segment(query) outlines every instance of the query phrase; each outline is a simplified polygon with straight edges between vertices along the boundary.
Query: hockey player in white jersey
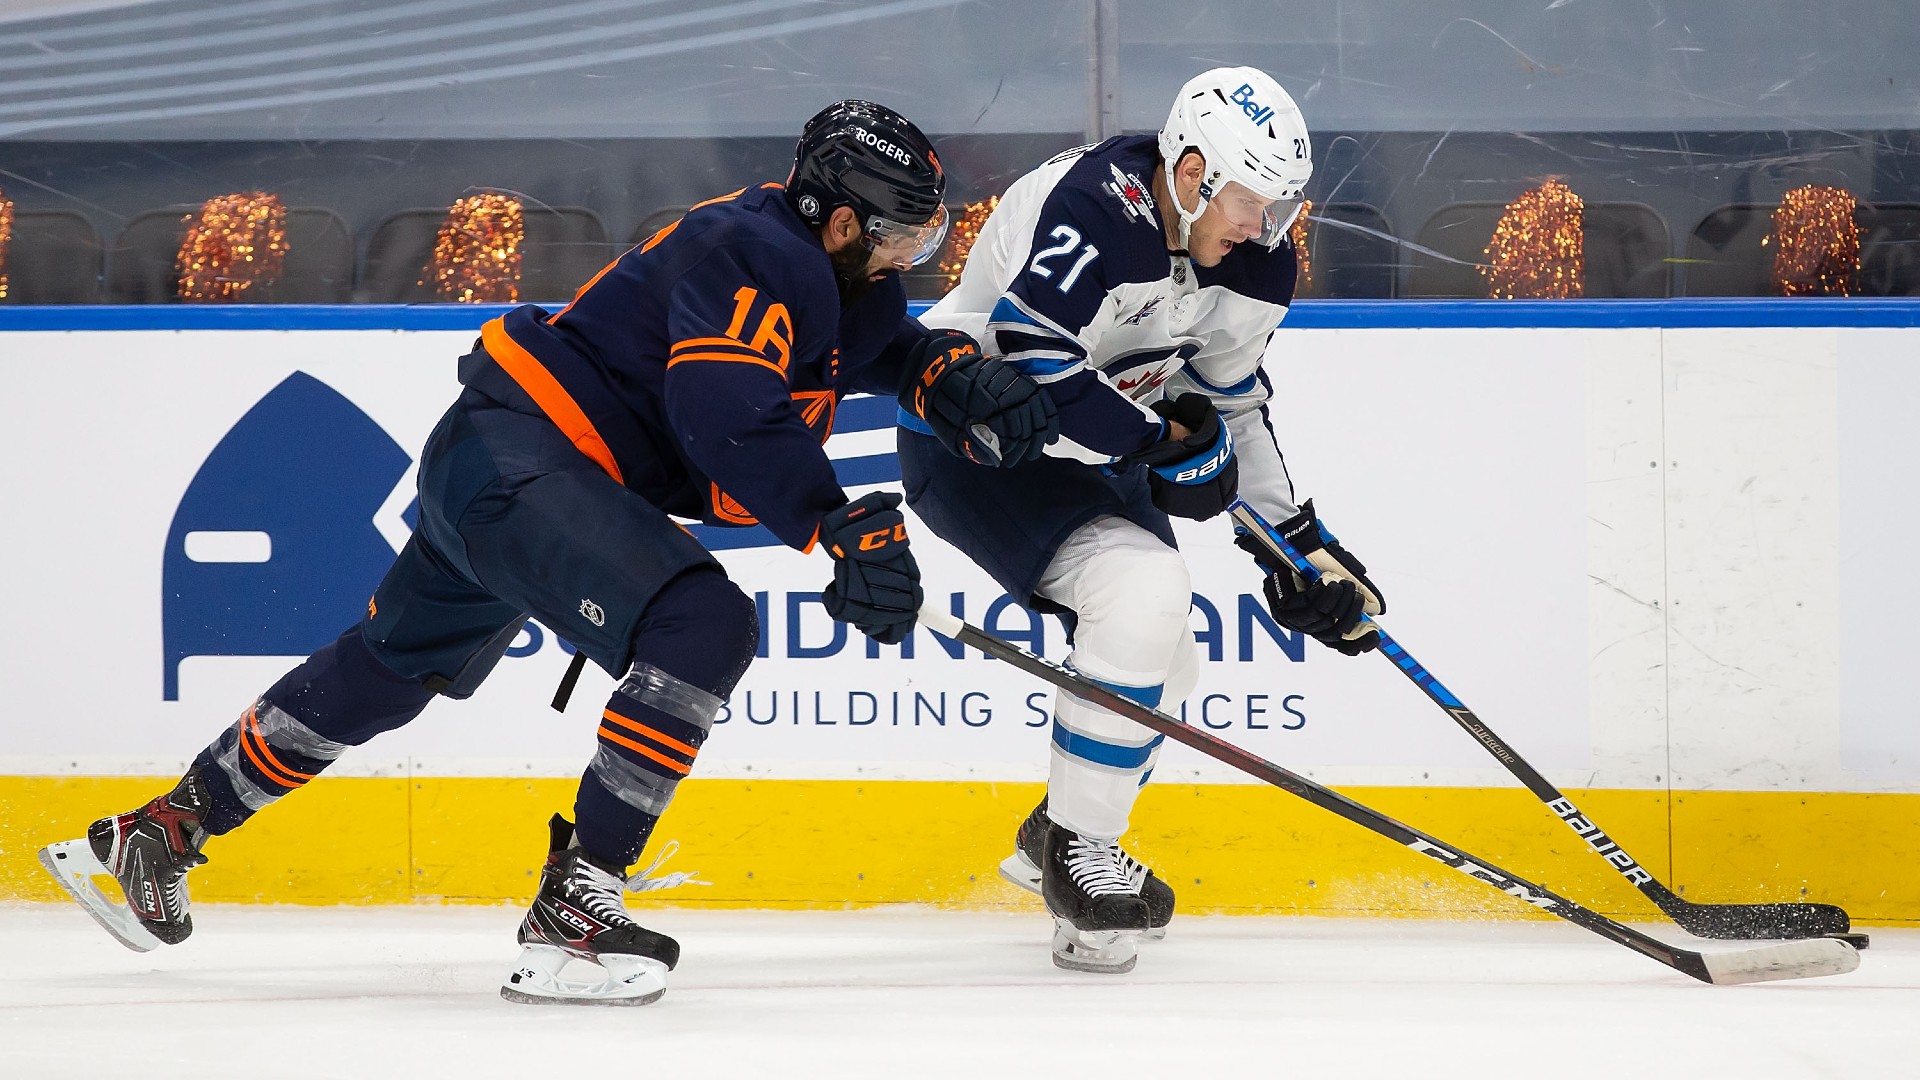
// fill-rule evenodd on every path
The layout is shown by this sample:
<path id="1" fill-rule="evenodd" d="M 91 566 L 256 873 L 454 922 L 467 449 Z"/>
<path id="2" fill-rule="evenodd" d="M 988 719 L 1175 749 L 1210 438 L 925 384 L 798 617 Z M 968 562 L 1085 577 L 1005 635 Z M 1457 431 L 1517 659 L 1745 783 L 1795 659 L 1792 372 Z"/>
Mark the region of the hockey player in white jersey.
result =
<path id="1" fill-rule="evenodd" d="M 1295 102 L 1264 72 L 1241 67 L 1210 70 L 1184 85 L 1159 135 L 1121 136 L 1062 153 L 1016 182 L 984 224 L 958 285 L 923 318 L 927 325 L 965 331 L 1045 386 L 1057 407 L 1062 435 L 1040 460 L 1009 469 L 974 469 L 947 452 L 903 410 L 900 453 L 908 502 L 931 529 L 969 555 L 1015 597 L 1063 617 L 1073 638 L 1068 665 L 1130 698 L 1170 711 L 1194 688 L 1199 664 L 1188 620 L 1192 587 L 1166 515 L 1205 520 L 1221 513 L 1238 492 L 1326 572 L 1313 585 L 1263 560 L 1267 601 L 1277 622 L 1352 655 L 1375 648 L 1379 638 L 1359 618 L 1385 609 L 1363 566 L 1320 528 L 1309 501 L 1298 501 L 1274 436 L 1263 355 L 1293 296 L 1298 264 L 1288 236 L 1312 170 L 1311 140 Z M 1002 874 L 1042 894 L 1055 921 L 1054 960 L 1061 967 L 1109 973 L 1132 969 L 1137 939 L 1162 935 L 1175 906 L 1172 889 L 1117 845 L 1163 738 L 1104 709 L 1062 694 L 1054 706 L 1048 794 L 1020 828 Z"/>

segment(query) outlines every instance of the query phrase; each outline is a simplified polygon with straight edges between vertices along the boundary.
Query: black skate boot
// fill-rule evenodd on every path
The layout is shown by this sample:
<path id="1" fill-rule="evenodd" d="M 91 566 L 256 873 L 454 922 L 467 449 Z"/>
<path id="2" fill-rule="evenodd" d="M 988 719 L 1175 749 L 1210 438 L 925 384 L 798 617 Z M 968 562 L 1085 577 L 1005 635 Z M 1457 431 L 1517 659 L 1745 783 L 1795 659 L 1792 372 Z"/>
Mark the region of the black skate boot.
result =
<path id="1" fill-rule="evenodd" d="M 659 999 L 666 992 L 666 975 L 677 963 L 680 945 L 672 938 L 644 929 L 629 916 L 624 906 L 625 868 L 602 864 L 574 845 L 573 825 L 558 813 L 551 820 L 552 849 L 543 870 L 540 888 L 517 934 L 523 953 L 500 993 L 506 1000 L 528 1004 L 645 1005 Z M 601 969 L 598 980 L 564 980 L 560 973 L 570 960 L 580 960 Z"/>
<path id="2" fill-rule="evenodd" d="M 1148 928 L 1149 911 L 1123 864 L 1118 844 L 1088 839 L 1049 821 L 1042 845 L 1042 895 L 1057 927 L 1053 939 L 1054 965 L 1068 969 L 1101 973 L 1124 973 L 1135 967 L 1138 936 Z"/>
<path id="3" fill-rule="evenodd" d="M 1041 893 L 1041 866 L 1044 838 L 1049 821 L 1047 814 L 1047 798 L 1043 799 L 1021 824 L 1016 832 L 1014 852 L 1001 862 L 999 872 L 1003 878 L 1037 895 Z M 1175 909 L 1175 891 L 1149 869 L 1121 848 L 1120 857 L 1149 911 L 1149 928 L 1139 936 L 1141 941 L 1162 941 Z"/>
<path id="4" fill-rule="evenodd" d="M 211 806 L 211 797 L 198 768 L 192 768 L 172 791 L 133 811 L 93 822 L 84 839 L 56 843 L 40 850 L 40 861 L 68 893 L 105 929 L 128 948 L 141 952 L 185 940 L 193 930 L 185 874 L 208 860 L 199 852 L 208 835 L 199 824 Z M 94 880 L 101 875 L 118 880 L 126 902 L 113 901 Z"/>

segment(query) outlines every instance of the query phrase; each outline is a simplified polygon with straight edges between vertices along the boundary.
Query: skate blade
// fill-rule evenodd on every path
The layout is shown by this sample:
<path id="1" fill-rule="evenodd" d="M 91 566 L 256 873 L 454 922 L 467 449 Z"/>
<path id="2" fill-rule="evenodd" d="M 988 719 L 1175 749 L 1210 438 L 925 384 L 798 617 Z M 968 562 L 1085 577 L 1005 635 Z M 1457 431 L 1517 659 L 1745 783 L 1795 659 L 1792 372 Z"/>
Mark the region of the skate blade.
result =
<path id="1" fill-rule="evenodd" d="M 136 952 L 151 952 L 162 944 L 123 902 L 115 901 L 101 890 L 95 878 L 113 876 L 94 854 L 86 838 L 50 844 L 39 851 L 39 861 L 56 882 L 105 930 L 124 946 Z"/>
<path id="2" fill-rule="evenodd" d="M 1020 852 L 1016 852 L 1002 860 L 998 868 L 1001 877 L 1011 883 L 1038 896 L 1042 894 L 1042 882 L 1041 871 Z"/>
<path id="3" fill-rule="evenodd" d="M 1132 971 L 1137 961 L 1137 944 L 1143 935 L 1139 930 L 1088 931 L 1075 928 L 1066 919 L 1056 918 L 1056 927 L 1052 945 L 1053 964 L 1063 969 L 1100 974 L 1122 974 Z"/>
<path id="4" fill-rule="evenodd" d="M 641 1006 L 658 1001 L 666 992 L 667 966 L 652 958 L 611 953 L 590 961 L 603 974 L 600 980 L 568 979 L 560 975 L 571 957 L 566 951 L 550 946 L 526 945 L 514 970 L 500 989 L 501 998 L 514 1003 L 540 1005 Z"/>

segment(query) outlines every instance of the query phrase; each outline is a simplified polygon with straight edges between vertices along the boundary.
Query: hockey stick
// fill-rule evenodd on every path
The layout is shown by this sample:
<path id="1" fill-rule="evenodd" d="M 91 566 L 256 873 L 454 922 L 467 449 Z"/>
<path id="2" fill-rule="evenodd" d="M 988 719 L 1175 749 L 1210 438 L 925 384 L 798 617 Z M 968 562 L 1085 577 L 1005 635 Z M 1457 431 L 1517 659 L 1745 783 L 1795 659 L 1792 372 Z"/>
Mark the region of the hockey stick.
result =
<path id="1" fill-rule="evenodd" d="M 928 604 L 920 608 L 919 624 L 952 640 L 957 640 L 1042 679 L 1068 693 L 1116 713 L 1450 867 L 1479 882 L 1643 954 L 1705 983 L 1728 985 L 1842 974 L 1859 967 L 1858 951 L 1844 941 L 1829 938 L 1781 943 L 1730 952 L 1704 954 L 1672 947 L 1562 897 L 1229 743 L 1123 696 L 1087 678 L 1004 641 Z"/>
<path id="2" fill-rule="evenodd" d="M 1713 939 L 1798 939 L 1848 933 L 1851 919 L 1843 908 L 1824 903 L 1695 903 L 1677 895 L 1645 869 L 1437 680 L 1375 621 L 1380 639 L 1379 652 L 1499 761 L 1591 847 L 1683 929 L 1696 936 Z M 1244 501 L 1236 500 L 1229 511 L 1241 530 L 1255 537 L 1309 581 L 1319 578 L 1320 572 Z M 1855 935 L 1851 940 L 1864 947 L 1865 935 Z"/>

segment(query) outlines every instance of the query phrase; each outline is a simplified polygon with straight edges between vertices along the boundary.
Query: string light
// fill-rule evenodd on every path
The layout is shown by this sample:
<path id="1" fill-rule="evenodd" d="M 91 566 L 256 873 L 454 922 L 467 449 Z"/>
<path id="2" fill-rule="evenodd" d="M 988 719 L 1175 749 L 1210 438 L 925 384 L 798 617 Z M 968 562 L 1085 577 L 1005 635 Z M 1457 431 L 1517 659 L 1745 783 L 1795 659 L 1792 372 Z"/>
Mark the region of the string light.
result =
<path id="1" fill-rule="evenodd" d="M 1485 250 L 1488 262 L 1478 268 L 1488 284 L 1488 296 L 1498 299 L 1555 299 L 1578 298 L 1584 295 L 1584 273 L 1583 200 L 1559 180 L 1550 180 L 1507 205 Z"/>
<path id="2" fill-rule="evenodd" d="M 1761 243 L 1775 246 L 1772 276 L 1773 294 L 1780 296 L 1849 296 L 1859 291 L 1860 235 L 1855 219 L 1856 202 L 1849 192 L 1828 186 L 1808 185 L 1788 191 L 1772 215 L 1773 230 Z"/>
<path id="3" fill-rule="evenodd" d="M 525 234 L 522 202 L 508 195 L 488 193 L 463 198 L 452 204 L 438 232 L 431 261 L 417 285 L 431 285 L 439 298 L 459 302 L 517 302 Z"/>
<path id="4" fill-rule="evenodd" d="M 255 285 L 269 286 L 280 278 L 287 250 L 286 210 L 278 196 L 263 191 L 220 195 L 206 201 L 189 228 L 175 259 L 178 297 L 189 302 L 242 300 Z"/>
<path id="5" fill-rule="evenodd" d="M 4 192 L 0 192 L 0 300 L 6 299 L 9 294 L 9 281 L 8 258 L 11 242 L 15 208 L 13 202 L 5 197 Z"/>
<path id="6" fill-rule="evenodd" d="M 999 198 L 996 194 L 983 201 L 968 203 L 950 233 L 946 253 L 938 264 L 938 269 L 945 277 L 945 291 L 949 291 L 957 285 L 969 254 L 987 218 L 999 203 Z"/>
<path id="7" fill-rule="evenodd" d="M 1298 214 L 1289 228 L 1289 241 L 1296 254 L 1297 264 L 1297 291 L 1303 293 L 1310 289 L 1312 284 L 1312 270 L 1308 245 L 1308 217 L 1313 207 L 1312 201 L 1303 201 Z"/>

